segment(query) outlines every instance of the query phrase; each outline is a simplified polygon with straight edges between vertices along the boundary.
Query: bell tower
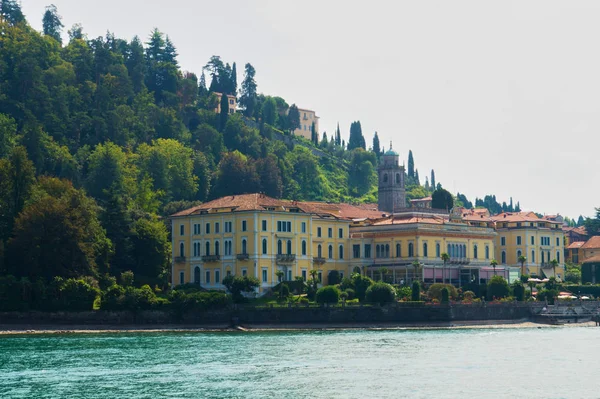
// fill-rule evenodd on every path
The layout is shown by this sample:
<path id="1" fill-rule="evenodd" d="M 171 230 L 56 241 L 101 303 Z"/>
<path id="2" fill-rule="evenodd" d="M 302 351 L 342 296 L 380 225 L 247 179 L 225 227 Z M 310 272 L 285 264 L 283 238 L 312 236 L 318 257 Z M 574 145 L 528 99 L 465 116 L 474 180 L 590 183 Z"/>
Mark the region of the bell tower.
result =
<path id="1" fill-rule="evenodd" d="M 392 149 L 392 144 L 390 141 L 390 148 L 381 157 L 378 169 L 378 208 L 380 212 L 392 213 L 399 209 L 406 207 L 405 192 L 405 171 L 404 166 L 399 165 L 399 154 Z"/>

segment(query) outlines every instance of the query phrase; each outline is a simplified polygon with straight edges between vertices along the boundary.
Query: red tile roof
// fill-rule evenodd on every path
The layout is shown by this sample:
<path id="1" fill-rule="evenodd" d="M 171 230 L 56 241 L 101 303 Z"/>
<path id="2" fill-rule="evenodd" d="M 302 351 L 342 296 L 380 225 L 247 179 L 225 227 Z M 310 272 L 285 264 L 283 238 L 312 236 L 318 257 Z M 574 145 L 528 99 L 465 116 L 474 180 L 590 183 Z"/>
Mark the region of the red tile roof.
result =
<path id="1" fill-rule="evenodd" d="M 574 242 L 570 244 L 567 248 L 568 249 L 577 249 L 582 247 L 585 243 L 586 242 L 579 241 L 578 242 Z"/>
<path id="2" fill-rule="evenodd" d="M 584 260 L 583 263 L 600 263 L 600 255 L 595 255 L 597 256 L 594 256 Z"/>
<path id="3" fill-rule="evenodd" d="M 496 222 L 550 222 L 546 220 L 541 218 L 540 218 L 533 212 L 506 212 L 496 215 L 492 216 L 490 219 Z"/>
<path id="4" fill-rule="evenodd" d="M 600 249 L 600 236 L 593 236 L 582 246 L 580 247 L 583 249 Z"/>

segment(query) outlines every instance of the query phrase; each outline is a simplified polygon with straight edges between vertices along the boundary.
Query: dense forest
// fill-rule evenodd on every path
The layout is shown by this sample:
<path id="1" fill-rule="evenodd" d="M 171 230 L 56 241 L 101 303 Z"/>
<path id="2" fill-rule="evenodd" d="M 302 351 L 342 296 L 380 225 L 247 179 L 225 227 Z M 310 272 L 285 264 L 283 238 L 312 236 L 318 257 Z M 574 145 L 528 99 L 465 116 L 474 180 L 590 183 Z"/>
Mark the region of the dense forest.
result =
<path id="1" fill-rule="evenodd" d="M 351 123 L 347 142 L 339 127 L 331 134 L 316 132 L 313 125 L 310 141 L 290 134 L 300 124 L 298 108 L 281 97 L 260 94 L 255 78 L 256 72 L 251 63 L 245 63 L 239 85 L 237 66 L 213 55 L 197 74 L 180 70 L 176 45 L 156 28 L 144 39 L 122 40 L 109 33 L 103 37 L 89 38 L 80 24 L 68 30 L 68 41 L 63 42 L 63 24 L 55 6 L 48 6 L 42 16 L 43 32 L 31 29 L 16 0 L 0 0 L 0 274 L 31 280 L 90 276 L 98 280 L 116 278 L 132 270 L 137 284 L 167 285 L 170 260 L 170 240 L 166 216 L 183 208 L 221 196 L 260 191 L 274 197 L 291 199 L 356 202 L 377 202 L 377 162 L 384 151 L 376 131 L 368 146 L 359 120 Z M 406 170 L 407 200 L 434 194 L 443 209 L 455 205 L 486 207 L 492 211 L 519 209 L 519 204 L 498 204 L 494 195 L 472 203 L 463 195 L 453 196 L 443 189 L 432 170 L 422 181 L 411 150 Z M 228 97 L 218 92 L 238 97 L 239 109 L 230 111 Z"/>

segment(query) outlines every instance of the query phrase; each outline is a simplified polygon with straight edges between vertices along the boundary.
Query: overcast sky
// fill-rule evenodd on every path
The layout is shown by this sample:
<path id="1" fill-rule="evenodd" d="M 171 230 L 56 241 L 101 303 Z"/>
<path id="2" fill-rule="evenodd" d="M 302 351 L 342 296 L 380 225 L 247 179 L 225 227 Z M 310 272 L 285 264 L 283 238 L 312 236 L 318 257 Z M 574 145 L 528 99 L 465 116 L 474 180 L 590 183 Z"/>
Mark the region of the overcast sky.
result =
<path id="1" fill-rule="evenodd" d="M 178 49 L 181 68 L 198 73 L 211 55 L 219 55 L 227 62 L 237 62 L 240 83 L 245 62 L 255 66 L 259 92 L 283 97 L 288 103 L 315 110 L 320 117 L 320 130 L 332 133 L 339 120 L 342 136 L 347 140 L 351 121 L 360 120 L 368 146 L 376 130 L 387 150 L 390 140 L 405 161 L 411 148 L 422 182 L 434 168 L 437 181 L 450 191 L 465 193 L 470 200 L 494 193 L 500 203 L 512 196 L 526 210 L 576 217 L 594 215 L 594 207 L 600 207 L 600 186 L 594 171 L 600 170 L 598 151 L 600 122 L 600 2 L 594 1 L 359 1 L 218 1 L 150 0 L 140 1 L 22 0 L 23 10 L 32 26 L 40 30 L 44 7 L 53 1 L 62 16 L 66 31 L 73 23 L 81 23 L 89 37 L 104 35 L 107 30 L 126 40 L 138 35 L 145 40 L 154 26 L 170 36 Z"/>

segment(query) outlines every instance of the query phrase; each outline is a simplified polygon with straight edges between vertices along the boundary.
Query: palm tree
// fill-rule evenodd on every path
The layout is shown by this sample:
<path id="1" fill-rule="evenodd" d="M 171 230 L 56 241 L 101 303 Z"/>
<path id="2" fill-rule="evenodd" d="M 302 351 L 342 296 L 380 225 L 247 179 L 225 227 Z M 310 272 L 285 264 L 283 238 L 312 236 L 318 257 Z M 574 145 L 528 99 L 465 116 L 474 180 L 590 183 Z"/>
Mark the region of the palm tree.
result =
<path id="1" fill-rule="evenodd" d="M 419 261 L 416 260 L 412 262 L 412 266 L 414 267 L 415 271 L 413 281 L 416 281 L 418 270 L 418 269 L 420 266 L 420 265 Z"/>
<path id="2" fill-rule="evenodd" d="M 382 267 L 379 269 L 380 275 L 380 281 L 384 282 L 383 281 L 384 279 L 384 275 L 386 275 L 388 271 L 388 269 L 384 267 Z"/>
<path id="3" fill-rule="evenodd" d="M 443 267 L 442 272 L 443 270 L 442 282 L 445 283 L 445 271 L 446 265 L 450 258 L 449 254 L 444 252 L 444 253 L 441 254 L 441 258 L 443 262 Z"/>
<path id="4" fill-rule="evenodd" d="M 283 280 L 284 272 L 280 270 L 277 270 L 279 271 L 275 271 L 277 272 L 275 273 L 277 277 L 279 282 L 281 283 Z"/>
<path id="5" fill-rule="evenodd" d="M 524 264 L 527 260 L 528 259 L 524 256 L 522 255 L 518 257 L 518 262 L 521 263 L 521 275 L 524 275 Z"/>
<path id="6" fill-rule="evenodd" d="M 498 262 L 494 259 L 492 259 L 490 263 L 491 267 L 492 266 L 494 270 L 494 275 L 496 275 L 496 267 L 498 264 Z"/>
<path id="7" fill-rule="evenodd" d="M 555 278 L 556 276 L 556 267 L 558 266 L 559 262 L 555 259 L 554 259 L 549 263 L 551 264 L 553 269 L 553 274 Z"/>

